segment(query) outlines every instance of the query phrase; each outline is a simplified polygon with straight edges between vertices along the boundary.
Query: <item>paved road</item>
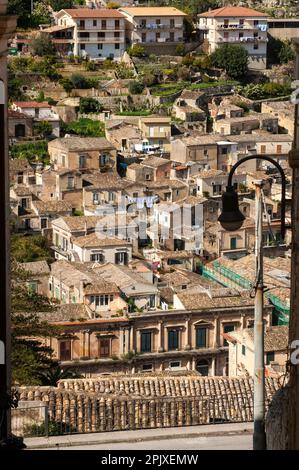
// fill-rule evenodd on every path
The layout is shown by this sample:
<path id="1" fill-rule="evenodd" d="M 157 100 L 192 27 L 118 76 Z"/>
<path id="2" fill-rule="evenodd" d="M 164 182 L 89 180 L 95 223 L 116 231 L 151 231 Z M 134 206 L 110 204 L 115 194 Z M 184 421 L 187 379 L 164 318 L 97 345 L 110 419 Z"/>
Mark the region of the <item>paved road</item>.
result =
<path id="1" fill-rule="evenodd" d="M 220 436 L 201 437 L 166 439 L 159 440 L 129 443 L 123 443 L 97 444 L 84 446 L 59 447 L 59 450 L 136 450 L 137 447 L 140 450 L 252 450 L 252 435 L 246 435 Z"/>

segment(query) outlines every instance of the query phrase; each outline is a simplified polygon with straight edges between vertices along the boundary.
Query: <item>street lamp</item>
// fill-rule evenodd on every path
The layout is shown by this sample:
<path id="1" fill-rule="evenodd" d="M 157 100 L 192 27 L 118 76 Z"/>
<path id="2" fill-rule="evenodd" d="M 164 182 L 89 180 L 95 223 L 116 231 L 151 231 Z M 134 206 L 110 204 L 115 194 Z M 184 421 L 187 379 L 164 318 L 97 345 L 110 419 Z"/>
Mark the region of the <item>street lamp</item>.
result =
<path id="1" fill-rule="evenodd" d="M 253 450 L 262 450 L 266 449 L 266 439 L 264 417 L 265 419 L 265 376 L 264 353 L 264 333 L 263 310 L 263 295 L 264 291 L 263 276 L 263 245 L 262 241 L 263 225 L 263 218 L 262 181 L 256 181 L 255 244 L 256 272 L 255 294 L 254 321 L 254 422 L 253 445 Z M 280 165 L 273 159 L 266 156 L 255 155 L 245 157 L 237 162 L 231 169 L 228 178 L 228 184 L 226 190 L 222 196 L 222 212 L 218 219 L 221 225 L 225 230 L 232 231 L 238 230 L 242 225 L 245 219 L 244 215 L 239 211 L 238 194 L 234 190 L 232 183 L 232 178 L 236 168 L 245 162 L 252 159 L 262 159 L 270 162 L 277 168 L 281 176 L 282 191 L 281 200 L 281 239 L 284 240 L 285 236 L 285 199 L 286 181 L 284 172 Z"/>

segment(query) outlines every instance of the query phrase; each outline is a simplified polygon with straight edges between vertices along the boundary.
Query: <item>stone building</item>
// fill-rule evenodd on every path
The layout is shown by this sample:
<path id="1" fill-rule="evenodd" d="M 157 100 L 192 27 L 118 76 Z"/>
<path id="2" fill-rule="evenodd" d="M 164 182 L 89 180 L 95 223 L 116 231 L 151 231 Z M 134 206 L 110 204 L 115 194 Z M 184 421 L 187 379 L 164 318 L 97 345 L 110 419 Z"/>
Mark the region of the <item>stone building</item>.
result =
<path id="1" fill-rule="evenodd" d="M 116 164 L 116 150 L 113 145 L 104 138 L 99 137 L 95 138 L 71 136 L 53 140 L 54 141 L 49 142 L 48 149 L 50 160 L 53 165 L 55 170 L 77 170 L 81 171 L 92 170 L 103 170 L 114 169 Z"/>

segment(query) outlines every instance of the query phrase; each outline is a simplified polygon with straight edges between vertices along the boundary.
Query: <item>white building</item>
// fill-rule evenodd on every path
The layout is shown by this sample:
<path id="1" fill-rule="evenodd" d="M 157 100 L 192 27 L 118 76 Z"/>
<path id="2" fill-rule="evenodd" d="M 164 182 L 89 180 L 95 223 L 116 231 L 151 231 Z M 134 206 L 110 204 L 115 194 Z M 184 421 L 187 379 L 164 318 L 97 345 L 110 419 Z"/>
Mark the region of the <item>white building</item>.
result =
<path id="1" fill-rule="evenodd" d="M 159 54 L 163 53 L 164 46 L 175 46 L 184 41 L 183 37 L 184 33 L 184 25 L 183 21 L 186 14 L 176 8 L 170 7 L 124 7 L 119 9 L 120 12 L 124 14 L 127 20 L 126 25 L 126 38 L 129 44 L 132 45 L 140 43 L 145 46 L 160 46 L 155 53 Z"/>
<path id="2" fill-rule="evenodd" d="M 267 14 L 244 7 L 233 7 L 227 6 L 203 13 L 198 16 L 198 28 L 203 32 L 207 53 L 215 52 L 216 48 L 223 44 L 238 44 L 243 46 L 247 51 L 249 55 L 248 67 L 252 69 L 266 69 L 267 40 L 268 42 L 267 33 L 268 26 L 267 19 Z"/>
<path id="3" fill-rule="evenodd" d="M 58 115 L 54 112 L 52 108 L 47 102 L 27 101 L 19 102 L 21 101 L 16 101 L 12 103 L 11 109 L 26 115 L 32 118 L 34 123 L 46 121 L 51 125 L 52 129 L 52 134 L 56 137 L 60 137 L 60 119 Z"/>
<path id="4" fill-rule="evenodd" d="M 122 265 L 126 265 L 132 260 L 132 244 L 125 240 L 119 238 L 101 237 L 96 233 L 91 233 L 91 234 L 73 239 L 72 245 L 74 262 L 79 258 L 80 262 L 91 262 L 103 264 L 106 263 L 112 263 Z"/>
<path id="5" fill-rule="evenodd" d="M 53 41 L 62 52 L 70 52 L 77 56 L 88 57 L 92 59 L 107 59 L 105 58 L 117 59 L 121 58 L 125 48 L 125 17 L 118 11 L 114 9 L 101 9 L 80 8 L 76 9 L 68 9 L 62 10 L 55 14 L 55 26 L 42 30 L 52 35 Z"/>

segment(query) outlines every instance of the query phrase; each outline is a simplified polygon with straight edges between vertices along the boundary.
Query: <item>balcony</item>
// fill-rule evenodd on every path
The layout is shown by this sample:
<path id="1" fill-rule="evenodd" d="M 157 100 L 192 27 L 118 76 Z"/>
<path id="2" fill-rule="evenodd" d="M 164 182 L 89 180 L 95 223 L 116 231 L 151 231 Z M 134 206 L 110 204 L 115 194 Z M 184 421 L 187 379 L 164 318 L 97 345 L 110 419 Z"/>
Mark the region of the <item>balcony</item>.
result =
<path id="1" fill-rule="evenodd" d="M 219 30 L 236 30 L 240 29 L 241 30 L 261 30 L 261 25 L 255 25 L 247 23 L 245 24 L 221 24 L 216 26 L 216 29 Z"/>
<path id="2" fill-rule="evenodd" d="M 219 42 L 232 43 L 251 43 L 264 42 L 268 42 L 268 38 L 264 37 L 240 37 L 242 38 L 237 37 L 233 37 L 229 38 L 219 37 L 218 40 Z"/>
<path id="3" fill-rule="evenodd" d="M 170 25 L 164 24 L 149 24 L 143 25 L 145 24 L 141 24 L 139 25 L 135 25 L 134 28 L 135 31 L 140 30 L 151 30 L 149 31 L 156 30 L 181 30 L 183 27 L 183 25 Z"/>
<path id="4" fill-rule="evenodd" d="M 78 42 L 79 44 L 83 43 L 97 43 L 95 44 L 102 43 L 107 44 L 116 43 L 120 43 L 124 42 L 124 38 L 123 37 L 117 38 L 113 37 L 109 38 L 102 38 L 97 37 L 93 38 L 78 38 Z"/>

